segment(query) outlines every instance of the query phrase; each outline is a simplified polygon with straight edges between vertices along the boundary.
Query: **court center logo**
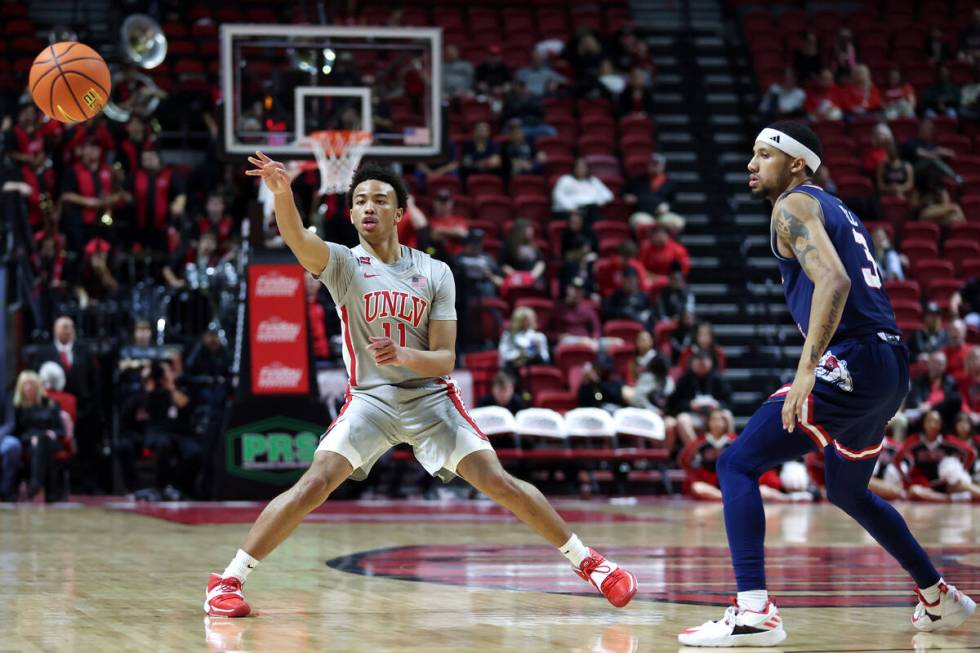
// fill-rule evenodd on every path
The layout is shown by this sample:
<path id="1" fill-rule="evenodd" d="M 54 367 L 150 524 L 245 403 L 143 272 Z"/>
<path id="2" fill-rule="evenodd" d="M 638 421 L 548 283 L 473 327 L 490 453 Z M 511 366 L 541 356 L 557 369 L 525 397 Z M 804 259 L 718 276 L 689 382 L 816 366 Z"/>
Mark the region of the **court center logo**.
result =
<path id="1" fill-rule="evenodd" d="M 581 595 L 603 600 L 601 596 L 569 570 L 568 563 L 549 546 L 443 546 L 427 545 L 377 549 L 327 560 L 327 566 L 350 573 L 412 581 L 495 589 Z M 768 585 L 782 607 L 911 607 L 915 601 L 910 582 L 887 552 L 875 546 L 826 547 L 822 546 L 804 547 L 766 546 L 766 568 Z M 638 600 L 704 605 L 728 604 L 736 586 L 728 549 L 720 546 L 605 547 L 602 552 L 636 574 L 638 581 Z M 965 588 L 980 586 L 980 566 L 976 565 L 980 548 L 972 546 L 930 548 L 930 553 L 943 575 Z"/>
<path id="2" fill-rule="evenodd" d="M 226 433 L 226 471 L 232 475 L 264 483 L 281 484 L 295 481 L 311 463 L 323 428 L 310 422 L 284 417 L 273 417 L 236 427 Z"/>

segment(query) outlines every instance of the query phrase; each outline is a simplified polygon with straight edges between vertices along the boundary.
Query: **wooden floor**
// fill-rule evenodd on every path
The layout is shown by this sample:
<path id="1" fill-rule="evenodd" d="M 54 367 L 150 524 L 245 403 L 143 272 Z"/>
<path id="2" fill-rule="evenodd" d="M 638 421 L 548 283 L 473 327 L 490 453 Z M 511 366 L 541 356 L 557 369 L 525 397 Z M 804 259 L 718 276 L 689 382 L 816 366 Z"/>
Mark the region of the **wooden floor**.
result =
<path id="1" fill-rule="evenodd" d="M 396 502 L 332 503 L 317 512 L 249 578 L 246 594 L 256 613 L 251 619 L 208 621 L 201 611 L 207 572 L 220 571 L 234 553 L 260 505 L 80 503 L 61 507 L 3 505 L 0 509 L 0 652 L 141 651 L 491 652 L 628 653 L 686 650 L 676 644 L 676 631 L 719 616 L 734 589 L 719 505 L 663 500 L 622 505 L 603 501 L 557 503 L 584 540 L 634 570 L 641 592 L 627 609 L 615 610 L 570 572 L 563 558 L 499 509 L 481 502 L 414 503 Z M 789 636 L 782 651 L 980 651 L 980 615 L 947 636 L 916 635 L 909 622 L 912 604 L 911 579 L 858 528 L 831 506 L 776 506 L 768 508 L 769 585 L 782 609 Z M 980 506 L 897 505 L 950 581 L 976 596 L 980 594 Z"/>

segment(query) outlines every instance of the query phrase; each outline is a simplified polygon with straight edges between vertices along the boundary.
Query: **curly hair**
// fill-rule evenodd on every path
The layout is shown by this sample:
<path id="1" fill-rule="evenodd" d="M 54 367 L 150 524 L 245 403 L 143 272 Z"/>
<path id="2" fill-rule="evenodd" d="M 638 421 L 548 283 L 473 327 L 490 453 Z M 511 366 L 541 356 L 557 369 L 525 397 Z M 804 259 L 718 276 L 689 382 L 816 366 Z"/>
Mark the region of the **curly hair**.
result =
<path id="1" fill-rule="evenodd" d="M 347 193 L 347 204 L 352 207 L 354 191 L 359 184 L 368 180 L 377 180 L 391 185 L 396 194 L 397 208 L 407 209 L 408 195 L 408 190 L 402 178 L 391 169 L 377 164 L 367 164 L 359 168 L 354 175 Z"/>

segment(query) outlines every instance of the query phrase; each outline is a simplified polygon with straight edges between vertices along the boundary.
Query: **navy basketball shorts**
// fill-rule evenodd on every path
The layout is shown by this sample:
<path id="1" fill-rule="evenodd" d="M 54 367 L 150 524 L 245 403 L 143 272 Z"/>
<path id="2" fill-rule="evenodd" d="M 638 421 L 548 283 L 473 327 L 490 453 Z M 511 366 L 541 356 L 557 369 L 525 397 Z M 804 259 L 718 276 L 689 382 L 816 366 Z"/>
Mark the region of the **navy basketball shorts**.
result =
<path id="1" fill-rule="evenodd" d="M 876 457 L 881 450 L 885 427 L 899 409 L 909 390 L 909 355 L 904 343 L 890 344 L 877 335 L 859 339 L 847 339 L 831 345 L 818 364 L 814 388 L 804 407 L 802 420 L 797 420 L 797 427 L 810 438 L 821 452 L 831 443 L 844 460 L 860 460 Z M 787 384 L 772 394 L 764 404 L 781 403 L 791 387 Z"/>

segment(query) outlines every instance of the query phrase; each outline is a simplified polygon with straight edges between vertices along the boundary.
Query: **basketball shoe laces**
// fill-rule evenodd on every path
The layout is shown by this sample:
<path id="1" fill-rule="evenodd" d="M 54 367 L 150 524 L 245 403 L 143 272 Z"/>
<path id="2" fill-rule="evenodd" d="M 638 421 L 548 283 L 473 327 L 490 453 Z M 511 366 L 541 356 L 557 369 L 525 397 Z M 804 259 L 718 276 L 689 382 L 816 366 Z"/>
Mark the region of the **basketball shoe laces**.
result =
<path id="1" fill-rule="evenodd" d="M 226 578 L 223 578 L 221 582 L 216 589 L 218 589 L 219 593 L 215 595 L 215 598 L 224 594 L 233 594 L 240 593 L 242 588 L 241 581 L 234 577 L 230 577 Z"/>
<path id="2" fill-rule="evenodd" d="M 593 572 L 597 571 L 606 575 L 606 578 L 612 572 L 612 568 L 607 564 L 605 560 L 593 555 L 588 558 L 584 561 L 580 572 L 583 578 L 592 582 L 591 576 Z"/>

